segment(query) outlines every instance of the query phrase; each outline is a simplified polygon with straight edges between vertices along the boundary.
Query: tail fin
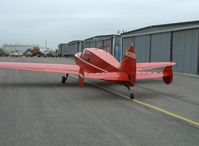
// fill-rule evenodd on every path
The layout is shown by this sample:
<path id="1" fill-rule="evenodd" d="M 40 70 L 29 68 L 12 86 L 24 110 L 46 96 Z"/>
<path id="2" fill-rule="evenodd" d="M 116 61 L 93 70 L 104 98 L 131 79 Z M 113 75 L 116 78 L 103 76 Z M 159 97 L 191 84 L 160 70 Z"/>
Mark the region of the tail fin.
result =
<path id="1" fill-rule="evenodd" d="M 135 48 L 132 46 L 130 46 L 126 52 L 122 60 L 120 68 L 121 71 L 127 73 L 129 77 L 130 85 L 130 86 L 134 86 L 136 78 L 136 63 Z"/>

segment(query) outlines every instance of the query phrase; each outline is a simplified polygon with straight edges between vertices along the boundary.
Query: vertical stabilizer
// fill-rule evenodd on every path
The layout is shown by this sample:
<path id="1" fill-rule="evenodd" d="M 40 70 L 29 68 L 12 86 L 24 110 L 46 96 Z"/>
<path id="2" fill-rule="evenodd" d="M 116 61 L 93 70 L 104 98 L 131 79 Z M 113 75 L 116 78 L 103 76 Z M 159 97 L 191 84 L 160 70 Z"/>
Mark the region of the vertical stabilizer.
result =
<path id="1" fill-rule="evenodd" d="M 132 46 L 130 46 L 126 52 L 122 60 L 120 68 L 121 71 L 127 73 L 129 77 L 130 85 L 130 86 L 134 86 L 136 78 L 136 61 L 135 48 Z"/>

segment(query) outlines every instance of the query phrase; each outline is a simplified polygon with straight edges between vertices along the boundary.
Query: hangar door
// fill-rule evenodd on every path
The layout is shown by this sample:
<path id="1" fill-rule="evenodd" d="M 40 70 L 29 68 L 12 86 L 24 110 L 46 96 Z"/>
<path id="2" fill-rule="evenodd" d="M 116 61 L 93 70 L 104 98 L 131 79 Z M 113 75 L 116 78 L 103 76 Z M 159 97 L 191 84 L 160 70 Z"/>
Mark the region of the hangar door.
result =
<path id="1" fill-rule="evenodd" d="M 73 43 L 72 46 L 72 48 L 71 48 L 74 52 L 74 54 L 78 52 L 78 44 L 77 43 Z"/>
<path id="2" fill-rule="evenodd" d="M 103 46 L 103 42 L 101 40 L 96 42 L 96 47 L 99 48 Z"/>
<path id="3" fill-rule="evenodd" d="M 171 32 L 167 32 L 169 33 L 152 34 L 151 37 L 151 61 L 170 61 L 171 55 Z"/>
<path id="4" fill-rule="evenodd" d="M 135 44 L 136 54 L 136 58 L 137 62 L 149 62 L 150 58 L 149 60 L 150 52 L 150 35 L 145 35 L 141 36 L 136 36 L 135 39 Z"/>
<path id="5" fill-rule="evenodd" d="M 90 48 L 90 43 L 89 42 L 85 42 L 84 44 L 84 48 Z"/>
<path id="6" fill-rule="evenodd" d="M 102 49 L 103 49 L 111 54 L 112 54 L 112 39 L 107 39 L 105 40 L 104 40 Z"/>
<path id="7" fill-rule="evenodd" d="M 67 53 L 68 45 L 69 44 L 65 44 L 64 46 L 63 44 L 62 51 L 62 55 L 66 54 Z"/>
<path id="8" fill-rule="evenodd" d="M 96 42 L 94 41 L 90 41 L 90 48 L 96 48 Z"/>
<path id="9" fill-rule="evenodd" d="M 187 30 L 175 32 L 173 32 L 173 48 L 172 46 L 173 52 L 173 61 L 175 61 L 176 62 L 175 71 L 180 72 L 182 72 L 194 74 L 198 74 L 198 65 L 199 47 L 199 29 L 196 29 L 192 30 Z"/>

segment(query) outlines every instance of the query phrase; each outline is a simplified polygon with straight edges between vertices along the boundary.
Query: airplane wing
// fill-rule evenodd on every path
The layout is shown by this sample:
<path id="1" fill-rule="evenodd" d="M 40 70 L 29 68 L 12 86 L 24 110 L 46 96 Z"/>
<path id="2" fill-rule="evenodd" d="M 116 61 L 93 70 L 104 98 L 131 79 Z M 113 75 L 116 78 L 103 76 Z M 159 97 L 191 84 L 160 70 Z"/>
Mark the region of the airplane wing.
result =
<path id="1" fill-rule="evenodd" d="M 127 74 L 122 72 L 105 72 L 101 73 L 85 73 L 85 76 L 83 77 L 87 78 L 98 79 L 104 80 L 115 81 L 128 81 L 129 79 Z"/>
<path id="2" fill-rule="evenodd" d="M 177 63 L 173 62 L 152 62 L 148 63 L 137 63 L 136 65 L 137 69 L 136 67 L 137 71 L 139 71 L 151 69 L 164 67 L 169 66 L 175 65 Z"/>
<path id="3" fill-rule="evenodd" d="M 14 69 L 23 70 L 38 71 L 47 72 L 62 73 L 67 74 L 65 73 L 74 74 L 79 74 L 79 66 L 77 65 L 61 64 L 53 64 L 37 63 L 28 63 L 12 62 L 0 62 L 0 68 L 5 68 Z"/>

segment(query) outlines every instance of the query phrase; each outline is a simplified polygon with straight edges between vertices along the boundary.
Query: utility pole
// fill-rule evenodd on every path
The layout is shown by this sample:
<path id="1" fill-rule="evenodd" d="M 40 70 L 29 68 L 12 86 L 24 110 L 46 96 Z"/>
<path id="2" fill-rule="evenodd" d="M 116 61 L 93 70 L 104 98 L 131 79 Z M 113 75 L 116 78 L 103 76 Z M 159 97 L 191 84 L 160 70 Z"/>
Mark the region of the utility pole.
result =
<path id="1" fill-rule="evenodd" d="M 45 40 L 45 48 L 47 51 L 47 40 Z"/>

